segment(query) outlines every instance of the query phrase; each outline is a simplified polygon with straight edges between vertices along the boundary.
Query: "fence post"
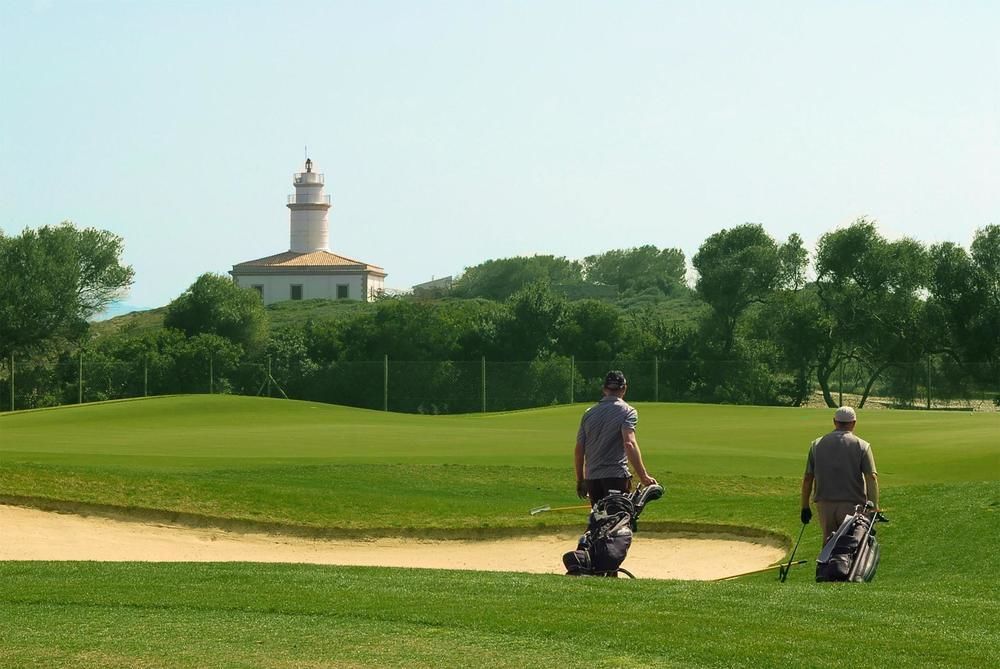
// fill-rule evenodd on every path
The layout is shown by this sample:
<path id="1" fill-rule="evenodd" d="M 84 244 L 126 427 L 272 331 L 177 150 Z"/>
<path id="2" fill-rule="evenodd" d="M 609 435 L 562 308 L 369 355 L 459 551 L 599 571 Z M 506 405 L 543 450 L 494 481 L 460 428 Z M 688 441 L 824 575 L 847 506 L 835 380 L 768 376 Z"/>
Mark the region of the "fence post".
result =
<path id="1" fill-rule="evenodd" d="M 658 375 L 658 356 L 654 356 L 654 402 L 659 402 L 658 391 L 659 386 Z"/>
<path id="2" fill-rule="evenodd" d="M 389 379 L 388 368 L 388 355 L 384 354 L 383 395 L 383 407 L 384 411 L 388 412 L 388 383 Z"/>
<path id="3" fill-rule="evenodd" d="M 210 354 L 210 394 L 214 394 L 214 354 Z"/>
<path id="4" fill-rule="evenodd" d="M 840 361 L 839 370 L 839 406 L 844 406 L 843 397 L 843 371 L 844 361 L 843 357 Z"/>
<path id="5" fill-rule="evenodd" d="M 931 380 L 932 376 L 931 357 L 928 353 L 926 365 L 927 381 L 927 389 L 926 406 L 927 410 L 931 410 Z"/>
<path id="6" fill-rule="evenodd" d="M 482 356 L 481 361 L 481 388 L 482 410 L 483 414 L 487 412 L 487 393 L 486 370 L 486 363 L 485 356 Z"/>
<path id="7" fill-rule="evenodd" d="M 266 381 L 267 385 L 267 395 L 270 399 L 271 395 L 271 381 L 272 377 L 271 372 L 271 356 L 269 355 L 267 359 L 267 377 Z"/>
<path id="8" fill-rule="evenodd" d="M 10 403 L 12 413 L 15 409 L 15 391 L 14 378 L 15 372 L 14 355 L 15 354 L 11 353 L 10 360 Z"/>
<path id="9" fill-rule="evenodd" d="M 143 396 L 148 398 L 148 356 L 144 356 L 144 389 Z"/>
<path id="10" fill-rule="evenodd" d="M 575 356 L 571 356 L 570 361 L 570 381 L 569 385 L 570 393 L 570 398 L 569 403 L 573 404 L 575 400 Z"/>
<path id="11" fill-rule="evenodd" d="M 83 349 L 81 348 L 79 352 L 78 386 L 78 404 L 82 404 L 83 388 Z"/>

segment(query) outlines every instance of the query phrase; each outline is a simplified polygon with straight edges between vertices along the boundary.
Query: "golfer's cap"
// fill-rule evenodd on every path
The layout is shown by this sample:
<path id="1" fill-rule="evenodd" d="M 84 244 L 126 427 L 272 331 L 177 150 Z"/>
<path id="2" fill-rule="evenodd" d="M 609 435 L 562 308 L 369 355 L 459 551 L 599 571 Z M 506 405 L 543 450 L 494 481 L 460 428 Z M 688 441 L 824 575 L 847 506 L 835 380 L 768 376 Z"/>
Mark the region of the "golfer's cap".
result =
<path id="1" fill-rule="evenodd" d="M 835 412 L 834 421 L 841 423 L 850 423 L 856 421 L 856 412 L 851 406 L 842 406 Z"/>
<path id="2" fill-rule="evenodd" d="M 604 385 L 605 388 L 614 389 L 619 389 L 625 387 L 627 383 L 625 376 L 621 371 L 613 370 L 608 372 L 605 378 Z"/>

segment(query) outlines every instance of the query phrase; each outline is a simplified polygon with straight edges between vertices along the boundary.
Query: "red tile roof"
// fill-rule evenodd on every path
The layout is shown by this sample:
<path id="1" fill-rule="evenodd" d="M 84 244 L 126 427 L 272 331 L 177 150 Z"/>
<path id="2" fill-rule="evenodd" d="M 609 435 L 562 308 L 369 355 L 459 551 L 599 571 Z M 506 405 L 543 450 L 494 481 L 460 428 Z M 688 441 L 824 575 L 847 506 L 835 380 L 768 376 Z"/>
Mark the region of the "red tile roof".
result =
<path id="1" fill-rule="evenodd" d="M 305 253 L 287 251 L 278 254 L 244 262 L 234 265 L 234 269 L 251 269 L 257 267 L 279 268 L 284 267 L 306 268 L 311 267 L 332 267 L 337 266 L 347 268 L 355 268 L 382 272 L 384 268 L 341 256 L 328 251 L 316 251 Z"/>

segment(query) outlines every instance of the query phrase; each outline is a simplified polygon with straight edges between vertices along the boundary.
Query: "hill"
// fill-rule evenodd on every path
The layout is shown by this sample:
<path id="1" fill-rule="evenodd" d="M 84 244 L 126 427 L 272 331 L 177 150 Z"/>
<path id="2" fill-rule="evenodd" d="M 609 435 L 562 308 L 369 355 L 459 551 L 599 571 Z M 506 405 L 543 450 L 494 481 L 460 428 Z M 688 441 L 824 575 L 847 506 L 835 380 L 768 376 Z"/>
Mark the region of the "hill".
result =
<path id="1" fill-rule="evenodd" d="M 344 320 L 375 307 L 375 303 L 341 300 L 312 299 L 308 300 L 279 302 L 265 307 L 271 330 L 279 330 L 285 327 L 299 325 L 311 320 L 315 322 Z M 610 301 L 624 310 L 650 309 L 664 316 L 668 322 L 678 325 L 693 324 L 707 311 L 708 306 L 697 298 L 693 292 L 686 292 L 679 296 L 641 295 L 625 297 Z M 167 306 L 133 312 L 90 324 L 92 335 L 97 338 L 118 334 L 137 333 L 162 328 Z M 434 300 L 420 300 L 431 303 L 443 300 L 451 301 L 459 298 L 441 298 Z"/>

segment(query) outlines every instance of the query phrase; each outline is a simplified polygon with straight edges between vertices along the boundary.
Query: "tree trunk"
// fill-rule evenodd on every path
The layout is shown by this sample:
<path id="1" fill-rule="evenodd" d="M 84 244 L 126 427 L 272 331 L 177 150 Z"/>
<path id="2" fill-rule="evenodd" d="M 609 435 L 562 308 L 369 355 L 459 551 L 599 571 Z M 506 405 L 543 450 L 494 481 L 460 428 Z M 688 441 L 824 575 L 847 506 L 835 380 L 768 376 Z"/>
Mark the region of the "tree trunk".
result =
<path id="1" fill-rule="evenodd" d="M 810 391 L 809 377 L 810 377 L 812 370 L 811 366 L 804 365 L 797 370 L 795 382 L 795 394 L 792 399 L 792 406 L 800 407 L 805 402 L 809 395 Z"/>
<path id="2" fill-rule="evenodd" d="M 829 385 L 829 379 L 837 365 L 826 366 L 821 364 L 817 366 L 817 380 L 821 388 L 824 399 L 829 408 L 836 408 L 837 404 L 833 400 Z"/>
<path id="3" fill-rule="evenodd" d="M 884 370 L 893 365 L 890 364 L 885 364 L 875 369 L 872 373 L 867 381 L 857 409 L 863 408 L 869 396 L 872 387 L 874 383 Z"/>

